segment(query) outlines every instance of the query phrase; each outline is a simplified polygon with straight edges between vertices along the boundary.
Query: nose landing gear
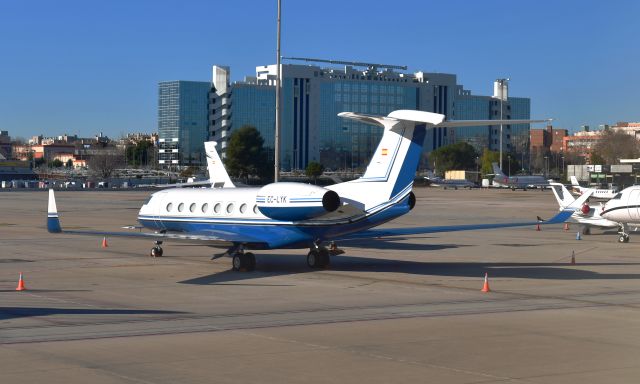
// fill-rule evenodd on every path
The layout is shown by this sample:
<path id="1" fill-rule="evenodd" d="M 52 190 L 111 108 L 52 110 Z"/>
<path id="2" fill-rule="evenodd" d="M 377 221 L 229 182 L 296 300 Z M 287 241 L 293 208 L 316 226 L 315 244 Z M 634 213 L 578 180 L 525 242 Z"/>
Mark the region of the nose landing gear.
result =
<path id="1" fill-rule="evenodd" d="M 163 241 L 155 241 L 155 245 L 150 251 L 150 256 L 155 258 L 156 257 L 162 257 L 163 253 L 163 250 L 161 246 L 162 242 Z"/>

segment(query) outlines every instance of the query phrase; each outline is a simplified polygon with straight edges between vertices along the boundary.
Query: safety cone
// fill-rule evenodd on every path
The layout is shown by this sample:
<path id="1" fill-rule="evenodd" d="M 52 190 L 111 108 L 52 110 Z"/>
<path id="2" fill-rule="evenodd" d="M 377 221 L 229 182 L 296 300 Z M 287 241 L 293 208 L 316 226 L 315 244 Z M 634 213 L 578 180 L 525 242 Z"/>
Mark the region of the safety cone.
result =
<path id="1" fill-rule="evenodd" d="M 107 248 L 108 246 L 106 237 L 103 237 L 102 246 L 102 248 Z"/>
<path id="2" fill-rule="evenodd" d="M 538 223 L 536 227 L 536 231 L 541 231 L 540 224 Z"/>
<path id="3" fill-rule="evenodd" d="M 17 284 L 16 291 L 22 291 L 26 290 L 26 288 L 23 279 L 22 272 L 20 272 L 19 277 L 18 286 Z"/>
<path id="4" fill-rule="evenodd" d="M 581 236 L 579 230 L 576 235 L 576 240 L 581 240 Z"/>
<path id="5" fill-rule="evenodd" d="M 567 231 L 569 230 L 569 224 L 565 222 L 564 225 L 564 230 Z"/>
<path id="6" fill-rule="evenodd" d="M 570 263 L 571 265 L 575 265 L 576 264 L 575 257 L 575 251 L 572 251 L 571 259 Z"/>
<path id="7" fill-rule="evenodd" d="M 488 273 L 485 273 L 484 284 L 482 290 L 481 288 L 481 292 L 486 292 L 484 293 L 490 292 L 490 290 L 488 280 Z"/>

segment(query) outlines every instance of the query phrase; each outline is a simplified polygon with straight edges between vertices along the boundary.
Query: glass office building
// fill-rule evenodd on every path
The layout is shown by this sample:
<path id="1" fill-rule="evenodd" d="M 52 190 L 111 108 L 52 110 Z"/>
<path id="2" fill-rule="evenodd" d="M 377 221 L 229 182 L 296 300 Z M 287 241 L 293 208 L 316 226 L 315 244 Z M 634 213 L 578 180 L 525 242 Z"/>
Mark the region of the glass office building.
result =
<path id="1" fill-rule="evenodd" d="M 458 84 L 456 75 L 450 74 L 420 72 L 408 74 L 371 66 L 365 69 L 357 69 L 348 65 L 342 68 L 323 68 L 313 65 L 282 64 L 282 89 L 281 170 L 304 169 L 309 162 L 318 161 L 329 169 L 361 169 L 367 165 L 383 133 L 381 128 L 338 117 L 338 113 L 346 111 L 383 115 L 399 109 L 413 109 L 444 114 L 450 120 L 486 120 L 499 118 L 498 98 L 473 95 Z M 228 67 L 214 67 L 214 80 L 217 90 L 210 104 L 216 106 L 210 113 L 210 132 L 213 139 L 219 142 L 223 158 L 226 141 L 234 130 L 244 125 L 253 125 L 260 131 L 273 159 L 275 122 L 275 87 L 276 65 L 256 67 L 256 75 L 231 84 Z M 484 127 L 432 128 L 425 137 L 423 160 L 431 150 L 458 141 L 467 141 L 480 150 L 485 147 L 499 149 L 499 126 Z M 530 101 L 525 98 L 508 98 L 503 104 L 503 118 L 529 118 Z M 513 137 L 528 137 L 529 125 L 505 126 L 503 130 L 504 150 L 510 152 Z M 221 100 L 227 100 L 225 106 L 221 106 Z"/>
<path id="2" fill-rule="evenodd" d="M 199 166 L 207 163 L 204 153 L 204 141 L 209 139 L 208 120 L 208 102 L 211 83 L 207 82 L 181 81 L 159 82 L 158 99 L 159 166 L 168 168 L 175 167 Z"/>

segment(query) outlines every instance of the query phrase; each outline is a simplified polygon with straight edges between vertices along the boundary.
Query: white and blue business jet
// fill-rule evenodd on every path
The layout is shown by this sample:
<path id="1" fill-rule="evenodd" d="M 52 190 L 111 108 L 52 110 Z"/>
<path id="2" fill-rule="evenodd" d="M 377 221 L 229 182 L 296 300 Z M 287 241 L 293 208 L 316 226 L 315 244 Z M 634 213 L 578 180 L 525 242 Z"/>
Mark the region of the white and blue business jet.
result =
<path id="1" fill-rule="evenodd" d="M 59 220 L 53 190 L 49 191 L 48 232 L 102 236 L 144 237 L 155 241 L 151 256 L 162 256 L 161 244 L 165 241 L 185 241 L 228 248 L 222 255 L 232 256 L 233 270 L 254 270 L 256 257 L 248 250 L 260 250 L 286 248 L 308 248 L 307 263 L 312 268 L 327 266 L 335 248 L 326 246 L 334 241 L 344 239 L 380 237 L 531 225 L 540 221 L 456 226 L 371 229 L 407 213 L 414 207 L 416 201 L 412 188 L 427 128 L 439 127 L 470 126 L 501 124 L 499 120 L 483 121 L 444 121 L 444 115 L 420 111 L 398 110 L 386 116 L 376 116 L 345 112 L 339 116 L 382 127 L 384 134 L 363 176 L 355 180 L 329 186 L 325 188 L 303 183 L 282 182 L 269 184 L 260 188 L 234 188 L 211 142 L 206 144 L 212 183 L 218 187 L 193 189 L 175 188 L 153 193 L 139 211 L 138 219 L 141 225 L 154 232 L 110 232 L 62 230 Z M 567 209 L 543 224 L 561 223 L 575 211 Z M 505 120 L 511 124 L 538 122 L 531 120 Z"/>

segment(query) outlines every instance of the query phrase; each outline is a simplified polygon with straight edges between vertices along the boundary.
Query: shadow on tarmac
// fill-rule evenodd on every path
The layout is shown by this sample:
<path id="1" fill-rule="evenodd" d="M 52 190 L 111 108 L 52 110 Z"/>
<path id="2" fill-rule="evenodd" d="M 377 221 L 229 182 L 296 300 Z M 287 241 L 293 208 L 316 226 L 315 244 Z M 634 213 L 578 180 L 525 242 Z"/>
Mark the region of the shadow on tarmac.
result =
<path id="1" fill-rule="evenodd" d="M 257 261 L 256 271 L 250 272 L 237 272 L 229 270 L 178 282 L 182 284 L 209 285 L 220 285 L 234 283 L 245 281 L 264 278 L 324 271 L 398 273 L 413 275 L 461 277 L 483 277 L 486 271 L 491 277 L 502 278 L 518 278 L 560 280 L 580 280 L 603 279 L 621 280 L 628 279 L 640 279 L 640 274 L 621 273 L 617 274 L 609 273 L 602 273 L 582 269 L 587 267 L 640 265 L 640 263 L 579 263 L 575 265 L 570 265 L 568 260 L 563 262 L 535 263 L 528 262 L 518 263 L 492 262 L 421 262 L 383 259 L 362 257 L 338 256 L 332 257 L 330 266 L 325 269 L 312 269 L 307 266 L 305 258 L 299 255 L 256 255 Z M 277 286 L 284 286 L 280 284 L 269 284 L 262 280 L 260 284 L 250 283 L 246 285 Z"/>
<path id="2" fill-rule="evenodd" d="M 94 309 L 72 308 L 60 308 L 38 307 L 0 307 L 0 320 L 3 320 L 26 317 L 36 317 L 54 315 L 157 315 L 178 314 L 182 314 L 185 312 L 158 310 L 146 310 L 124 309 Z"/>

